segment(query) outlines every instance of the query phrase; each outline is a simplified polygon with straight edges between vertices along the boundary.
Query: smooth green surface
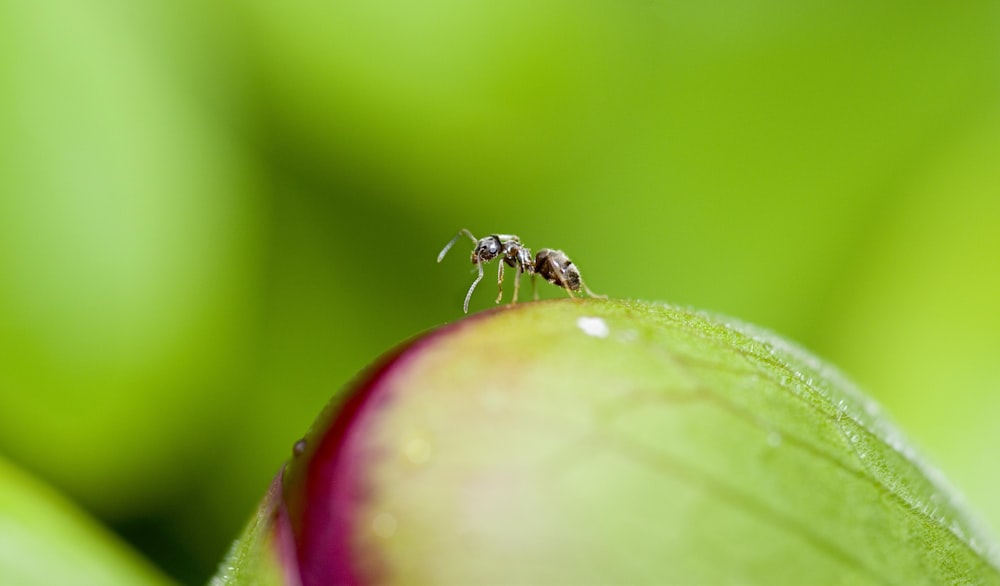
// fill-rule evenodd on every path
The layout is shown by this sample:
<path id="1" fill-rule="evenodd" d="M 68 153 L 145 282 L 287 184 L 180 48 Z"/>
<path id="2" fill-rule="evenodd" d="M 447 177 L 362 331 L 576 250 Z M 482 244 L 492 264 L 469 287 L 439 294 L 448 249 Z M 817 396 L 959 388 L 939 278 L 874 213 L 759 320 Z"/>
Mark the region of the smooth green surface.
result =
<path id="1" fill-rule="evenodd" d="M 161 50 L 154 36 L 172 29 L 171 21 L 142 8 L 128 14 L 99 2 L 17 2 L 0 6 L 0 187 L 0 390 L 0 451 L 42 473 L 94 509 L 114 518 L 143 515 L 152 506 L 173 506 L 179 490 L 191 490 L 185 477 L 205 467 L 204 447 L 217 439 L 217 423 L 236 408 L 224 398 L 235 395 L 240 378 L 235 366 L 245 358 L 253 261 L 249 257 L 255 223 L 253 190 L 239 154 L 219 132 L 219 119 L 183 89 L 182 56 Z"/>
<path id="2" fill-rule="evenodd" d="M 359 502 L 355 558 L 384 584 L 460 583 L 921 584 L 1000 584 L 996 546 L 968 517 L 957 500 L 871 402 L 831 367 L 771 333 L 703 314 L 647 302 L 562 301 L 517 306 L 459 324 L 408 351 L 379 387 L 381 409 L 364 417 L 357 451 L 368 458 L 361 467 L 368 498 Z"/>
<path id="3" fill-rule="evenodd" d="M 52 490 L 0 458 L 0 584 L 23 586 L 49 586 L 67 584 L 83 586 L 166 586 L 173 583 L 138 556 L 116 537 Z"/>

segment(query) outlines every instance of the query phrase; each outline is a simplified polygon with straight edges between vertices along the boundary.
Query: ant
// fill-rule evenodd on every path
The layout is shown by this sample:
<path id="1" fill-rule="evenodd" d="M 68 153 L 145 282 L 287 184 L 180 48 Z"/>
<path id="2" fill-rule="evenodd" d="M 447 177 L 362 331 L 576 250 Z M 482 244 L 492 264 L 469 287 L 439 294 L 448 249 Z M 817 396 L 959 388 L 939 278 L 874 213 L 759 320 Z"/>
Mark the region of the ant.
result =
<path id="1" fill-rule="evenodd" d="M 512 302 L 517 303 L 521 273 L 526 273 L 532 276 L 533 297 L 537 300 L 538 294 L 535 285 L 535 274 L 540 275 L 552 284 L 562 287 L 571 298 L 575 298 L 573 291 L 579 292 L 582 288 L 589 296 L 597 298 L 608 298 L 605 296 L 596 294 L 587 287 L 575 265 L 563 251 L 543 248 L 533 258 L 530 250 L 522 244 L 518 236 L 510 234 L 494 234 L 478 239 L 467 229 L 462 228 L 445 246 L 436 258 L 439 263 L 460 237 L 467 236 L 475 245 L 471 255 L 471 262 L 477 266 L 478 274 L 467 293 L 463 307 L 465 313 L 468 313 L 469 301 L 474 290 L 484 277 L 483 264 L 500 257 L 501 261 L 498 265 L 498 295 L 495 303 L 500 303 L 502 296 L 502 284 L 504 276 L 504 265 L 517 269 Z"/>

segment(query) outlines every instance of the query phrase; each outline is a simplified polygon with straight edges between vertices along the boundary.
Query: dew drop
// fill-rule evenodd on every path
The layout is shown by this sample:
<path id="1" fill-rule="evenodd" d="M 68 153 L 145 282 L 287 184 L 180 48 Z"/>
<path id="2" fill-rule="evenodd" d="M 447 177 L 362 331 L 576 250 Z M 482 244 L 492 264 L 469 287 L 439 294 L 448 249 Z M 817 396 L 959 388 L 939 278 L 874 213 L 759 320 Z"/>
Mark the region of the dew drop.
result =
<path id="1" fill-rule="evenodd" d="M 386 513 L 380 513 L 373 518 L 371 526 L 374 533 L 379 537 L 386 539 L 391 538 L 396 532 L 398 527 L 398 523 L 396 519 L 393 515 Z"/>
<path id="2" fill-rule="evenodd" d="M 768 445 L 772 447 L 772 448 L 776 448 L 780 446 L 782 442 L 782 438 L 781 434 L 775 431 L 768 432 L 767 441 Z"/>
<path id="3" fill-rule="evenodd" d="M 609 327 L 603 319 L 598 317 L 579 317 L 576 321 L 578 328 L 586 334 L 593 337 L 601 338 L 605 338 L 609 335 L 610 331 Z"/>
<path id="4" fill-rule="evenodd" d="M 293 456 L 301 456 L 305 451 L 307 446 L 307 442 L 305 438 L 301 438 L 293 444 Z"/>
<path id="5" fill-rule="evenodd" d="M 430 442 L 423 436 L 411 436 L 405 443 L 403 447 L 403 454 L 407 461 L 414 464 L 424 464 L 430 460 L 432 453 L 432 447 Z"/>

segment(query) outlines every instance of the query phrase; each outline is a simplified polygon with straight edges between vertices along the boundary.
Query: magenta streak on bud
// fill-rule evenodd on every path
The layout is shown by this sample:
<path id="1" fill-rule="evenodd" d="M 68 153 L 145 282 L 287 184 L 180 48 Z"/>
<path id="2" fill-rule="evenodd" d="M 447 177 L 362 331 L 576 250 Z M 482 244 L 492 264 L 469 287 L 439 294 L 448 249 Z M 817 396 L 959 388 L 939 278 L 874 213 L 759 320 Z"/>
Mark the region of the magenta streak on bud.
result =
<path id="1" fill-rule="evenodd" d="M 405 343 L 371 368 L 368 372 L 333 409 L 324 414 L 307 437 L 307 446 L 303 454 L 294 459 L 285 470 L 285 498 L 296 537 L 298 560 L 302 586 L 324 586 L 332 584 L 361 584 L 377 582 L 381 572 L 381 563 L 376 552 L 359 550 L 353 544 L 353 537 L 363 530 L 355 514 L 358 504 L 365 501 L 370 491 L 365 478 L 367 463 L 379 454 L 364 453 L 359 447 L 360 441 L 376 417 L 393 399 L 383 382 L 398 368 L 404 365 L 424 346 L 443 334 L 476 321 L 479 316 L 494 313 L 489 311 L 444 327 Z"/>
<path id="2" fill-rule="evenodd" d="M 364 460 L 352 449 L 352 438 L 365 431 L 365 423 L 372 411 L 378 409 L 387 399 L 379 383 L 394 366 L 399 358 L 398 354 L 378 367 L 370 378 L 351 392 L 339 407 L 324 434 L 315 440 L 319 445 L 306 451 L 307 464 L 304 491 L 300 504 L 301 515 L 298 520 L 297 549 L 303 586 L 330 584 L 359 584 L 365 581 L 362 575 L 358 554 L 353 550 L 351 540 L 357 529 L 353 513 L 357 503 L 365 499 L 368 491 L 363 478 Z M 366 573 L 372 572 L 378 564 L 373 559 L 364 564 Z"/>
<path id="3" fill-rule="evenodd" d="M 274 509 L 271 513 L 270 523 L 272 530 L 272 536 L 286 586 L 301 586 L 301 582 L 297 556 L 295 538 L 290 521 L 288 509 L 283 497 L 283 483 L 284 469 L 272 483 L 266 500 L 274 505 Z"/>

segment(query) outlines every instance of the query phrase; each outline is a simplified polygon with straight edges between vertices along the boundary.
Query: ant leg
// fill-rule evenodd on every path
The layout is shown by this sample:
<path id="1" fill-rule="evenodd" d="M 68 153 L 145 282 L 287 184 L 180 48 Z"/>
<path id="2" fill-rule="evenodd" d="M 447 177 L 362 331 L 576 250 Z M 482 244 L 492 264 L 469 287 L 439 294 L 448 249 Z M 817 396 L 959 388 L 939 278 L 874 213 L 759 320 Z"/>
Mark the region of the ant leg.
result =
<path id="1" fill-rule="evenodd" d="M 533 273 L 531 276 L 532 291 L 533 295 L 533 300 L 538 301 L 539 297 L 536 281 L 536 274 Z"/>
<path id="2" fill-rule="evenodd" d="M 438 255 L 437 260 L 438 263 L 442 262 L 444 257 L 450 249 L 461 236 L 464 235 L 471 239 L 475 245 L 478 241 L 468 229 L 463 228 L 448 242 Z"/>
<path id="3" fill-rule="evenodd" d="M 518 296 L 519 288 L 519 282 L 522 271 L 519 266 L 515 274 L 515 282 L 513 296 L 511 304 L 516 304 Z"/>
<path id="4" fill-rule="evenodd" d="M 484 278 L 484 274 L 483 267 L 481 263 L 477 263 L 477 267 L 479 272 L 478 276 L 473 283 L 470 288 L 466 296 L 463 308 L 465 313 L 468 313 L 468 308 L 472 293 L 480 281 Z"/>
<path id="5" fill-rule="evenodd" d="M 497 304 L 499 304 L 502 298 L 502 285 L 504 274 L 504 262 L 500 261 L 498 264 L 498 295 L 495 302 Z"/>
<path id="6" fill-rule="evenodd" d="M 589 288 L 585 283 L 581 277 L 580 281 L 582 287 L 590 297 L 595 298 L 603 299 L 607 299 L 609 297 L 606 295 L 596 294 L 592 292 Z"/>

